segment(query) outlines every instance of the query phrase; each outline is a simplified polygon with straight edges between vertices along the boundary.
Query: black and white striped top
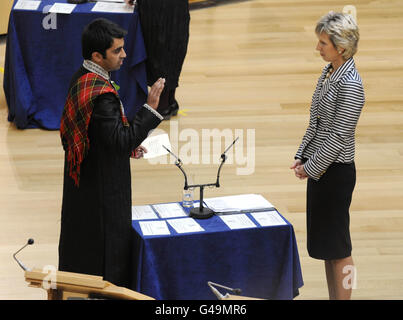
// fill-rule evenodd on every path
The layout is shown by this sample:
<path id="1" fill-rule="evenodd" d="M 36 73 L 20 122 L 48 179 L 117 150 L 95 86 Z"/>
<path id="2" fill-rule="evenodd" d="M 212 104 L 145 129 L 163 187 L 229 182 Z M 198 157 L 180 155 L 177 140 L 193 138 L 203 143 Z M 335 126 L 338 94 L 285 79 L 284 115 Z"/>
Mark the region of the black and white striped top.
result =
<path id="1" fill-rule="evenodd" d="M 360 114 L 365 102 L 364 92 L 361 78 L 355 67 L 354 58 L 350 58 L 342 65 L 326 80 L 326 76 L 332 64 L 327 65 L 323 70 L 313 95 L 311 104 L 309 125 L 298 150 L 295 157 L 299 159 L 305 158 L 309 160 L 304 164 L 304 168 L 307 175 L 315 180 L 319 180 L 321 176 L 333 162 L 342 163 L 350 163 L 354 161 L 355 151 L 355 131 Z"/>

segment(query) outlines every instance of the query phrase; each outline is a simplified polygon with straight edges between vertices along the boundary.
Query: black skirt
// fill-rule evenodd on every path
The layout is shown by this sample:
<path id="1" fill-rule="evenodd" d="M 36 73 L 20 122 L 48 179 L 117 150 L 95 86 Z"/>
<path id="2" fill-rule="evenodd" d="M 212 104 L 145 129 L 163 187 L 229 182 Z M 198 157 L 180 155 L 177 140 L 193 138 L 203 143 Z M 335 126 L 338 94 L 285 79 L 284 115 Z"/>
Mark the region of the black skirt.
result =
<path id="1" fill-rule="evenodd" d="M 354 162 L 349 164 L 332 163 L 327 170 L 318 181 L 308 178 L 307 187 L 307 248 L 310 256 L 317 259 L 329 260 L 345 258 L 351 256 L 352 247 L 349 227 L 350 223 L 349 209 L 356 180 L 356 174 Z"/>
<path id="2" fill-rule="evenodd" d="M 147 55 L 146 65 L 147 73 L 147 82 L 150 87 L 160 76 L 166 79 L 165 88 L 172 90 L 179 86 L 179 78 L 187 51 L 189 36 L 189 27 L 190 23 L 189 4 L 189 0 L 137 0 L 139 16 Z"/>

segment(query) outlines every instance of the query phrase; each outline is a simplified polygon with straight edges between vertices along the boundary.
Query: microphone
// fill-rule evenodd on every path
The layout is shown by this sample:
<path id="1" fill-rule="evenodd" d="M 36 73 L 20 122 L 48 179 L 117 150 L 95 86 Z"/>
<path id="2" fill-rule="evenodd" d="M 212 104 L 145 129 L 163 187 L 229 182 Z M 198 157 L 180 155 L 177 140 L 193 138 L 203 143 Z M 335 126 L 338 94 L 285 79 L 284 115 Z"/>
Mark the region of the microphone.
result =
<path id="1" fill-rule="evenodd" d="M 217 173 L 216 187 L 220 187 L 220 181 L 219 183 L 221 169 L 227 158 L 226 153 L 235 143 L 239 138 L 239 135 L 232 143 L 232 144 L 228 146 L 226 150 L 221 154 L 221 160 L 222 160 Z"/>
<path id="2" fill-rule="evenodd" d="M 208 285 L 212 291 L 216 296 L 219 300 L 225 299 L 229 297 L 229 294 L 227 293 L 224 295 L 223 295 L 213 286 L 216 286 L 227 290 L 237 295 L 240 295 L 242 291 L 241 289 L 237 288 L 233 289 L 219 284 L 208 281 Z"/>
<path id="3" fill-rule="evenodd" d="M 19 261 L 16 257 L 17 254 L 26 247 L 26 246 L 31 245 L 34 243 L 34 239 L 30 238 L 29 238 L 27 242 L 23 247 L 13 254 L 13 257 L 15 260 L 24 271 L 30 271 L 30 269 L 29 269 L 22 264 L 23 263 Z"/>
<path id="4" fill-rule="evenodd" d="M 232 147 L 239 138 L 239 135 L 232 143 L 231 145 L 227 147 L 227 148 L 221 156 L 221 158 L 226 157 L 226 155 L 225 155 L 228 150 Z"/>
<path id="5" fill-rule="evenodd" d="M 176 160 L 175 165 L 180 169 L 184 176 L 185 182 L 184 186 L 184 190 L 188 190 L 188 185 L 187 176 L 185 172 L 182 168 L 182 164 L 183 164 L 180 158 L 177 157 L 174 153 L 169 150 L 166 146 L 162 145 L 162 147 L 170 153 Z"/>
<path id="6" fill-rule="evenodd" d="M 222 300 L 228 297 L 228 292 L 225 296 L 223 295 L 214 287 L 212 282 L 208 281 L 208 285 L 213 293 L 214 293 L 219 300 Z"/>
<path id="7" fill-rule="evenodd" d="M 178 165 L 180 165 L 181 167 L 182 163 L 181 159 L 179 159 L 173 152 L 169 150 L 166 146 L 162 145 L 163 148 L 167 151 L 177 160 L 175 164 Z"/>
<path id="8" fill-rule="evenodd" d="M 221 169 L 227 158 L 226 154 L 231 147 L 235 144 L 239 137 L 237 137 L 226 149 L 221 155 L 221 163 L 218 169 L 216 181 L 215 183 L 202 184 L 188 185 L 187 176 L 185 172 L 182 168 L 182 161 L 172 152 L 166 147 L 162 145 L 163 148 L 168 151 L 171 155 L 175 157 L 176 160 L 175 165 L 180 169 L 184 176 L 185 180 L 184 186 L 184 190 L 188 190 L 189 188 L 193 188 L 200 187 L 200 203 L 198 208 L 191 208 L 189 215 L 194 218 L 199 219 L 204 219 L 209 218 L 214 215 L 214 211 L 208 208 L 204 208 L 203 203 L 203 192 L 205 187 L 220 187 L 220 181 L 219 183 Z"/>

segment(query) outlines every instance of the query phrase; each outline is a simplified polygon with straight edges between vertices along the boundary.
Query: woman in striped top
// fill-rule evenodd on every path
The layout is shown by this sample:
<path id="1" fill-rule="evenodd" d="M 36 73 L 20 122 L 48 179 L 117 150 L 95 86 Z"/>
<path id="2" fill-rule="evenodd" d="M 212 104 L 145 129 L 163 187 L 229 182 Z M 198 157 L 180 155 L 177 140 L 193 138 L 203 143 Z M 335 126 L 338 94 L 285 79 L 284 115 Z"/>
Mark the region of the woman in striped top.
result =
<path id="1" fill-rule="evenodd" d="M 346 14 L 330 12 L 318 21 L 315 31 L 319 41 L 316 48 L 325 61 L 330 62 L 324 69 L 318 81 L 312 100 L 309 124 L 300 146 L 295 156 L 295 160 L 291 166 L 296 176 L 301 179 L 308 178 L 307 185 L 307 247 L 309 255 L 314 258 L 324 260 L 329 294 L 330 299 L 350 299 L 355 272 L 351 254 L 352 248 L 349 227 L 349 210 L 356 177 L 354 160 L 355 150 L 355 130 L 365 99 L 362 81 L 355 67 L 353 56 L 356 52 L 359 39 L 359 30 L 353 18 Z"/>

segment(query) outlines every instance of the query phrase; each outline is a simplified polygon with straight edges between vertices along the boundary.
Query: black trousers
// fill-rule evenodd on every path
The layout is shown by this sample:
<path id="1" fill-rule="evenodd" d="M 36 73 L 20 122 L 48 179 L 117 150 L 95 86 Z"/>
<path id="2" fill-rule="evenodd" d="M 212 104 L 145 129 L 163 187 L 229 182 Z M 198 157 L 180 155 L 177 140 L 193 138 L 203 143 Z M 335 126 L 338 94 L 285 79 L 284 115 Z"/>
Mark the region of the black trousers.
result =
<path id="1" fill-rule="evenodd" d="M 310 256 L 317 259 L 329 260 L 345 258 L 351 256 L 352 247 L 349 227 L 350 225 L 350 217 L 349 212 L 352 196 L 356 181 L 356 172 L 354 162 L 347 164 L 335 163 L 331 164 L 327 170 L 318 181 L 308 178 L 307 187 L 307 248 Z"/>

